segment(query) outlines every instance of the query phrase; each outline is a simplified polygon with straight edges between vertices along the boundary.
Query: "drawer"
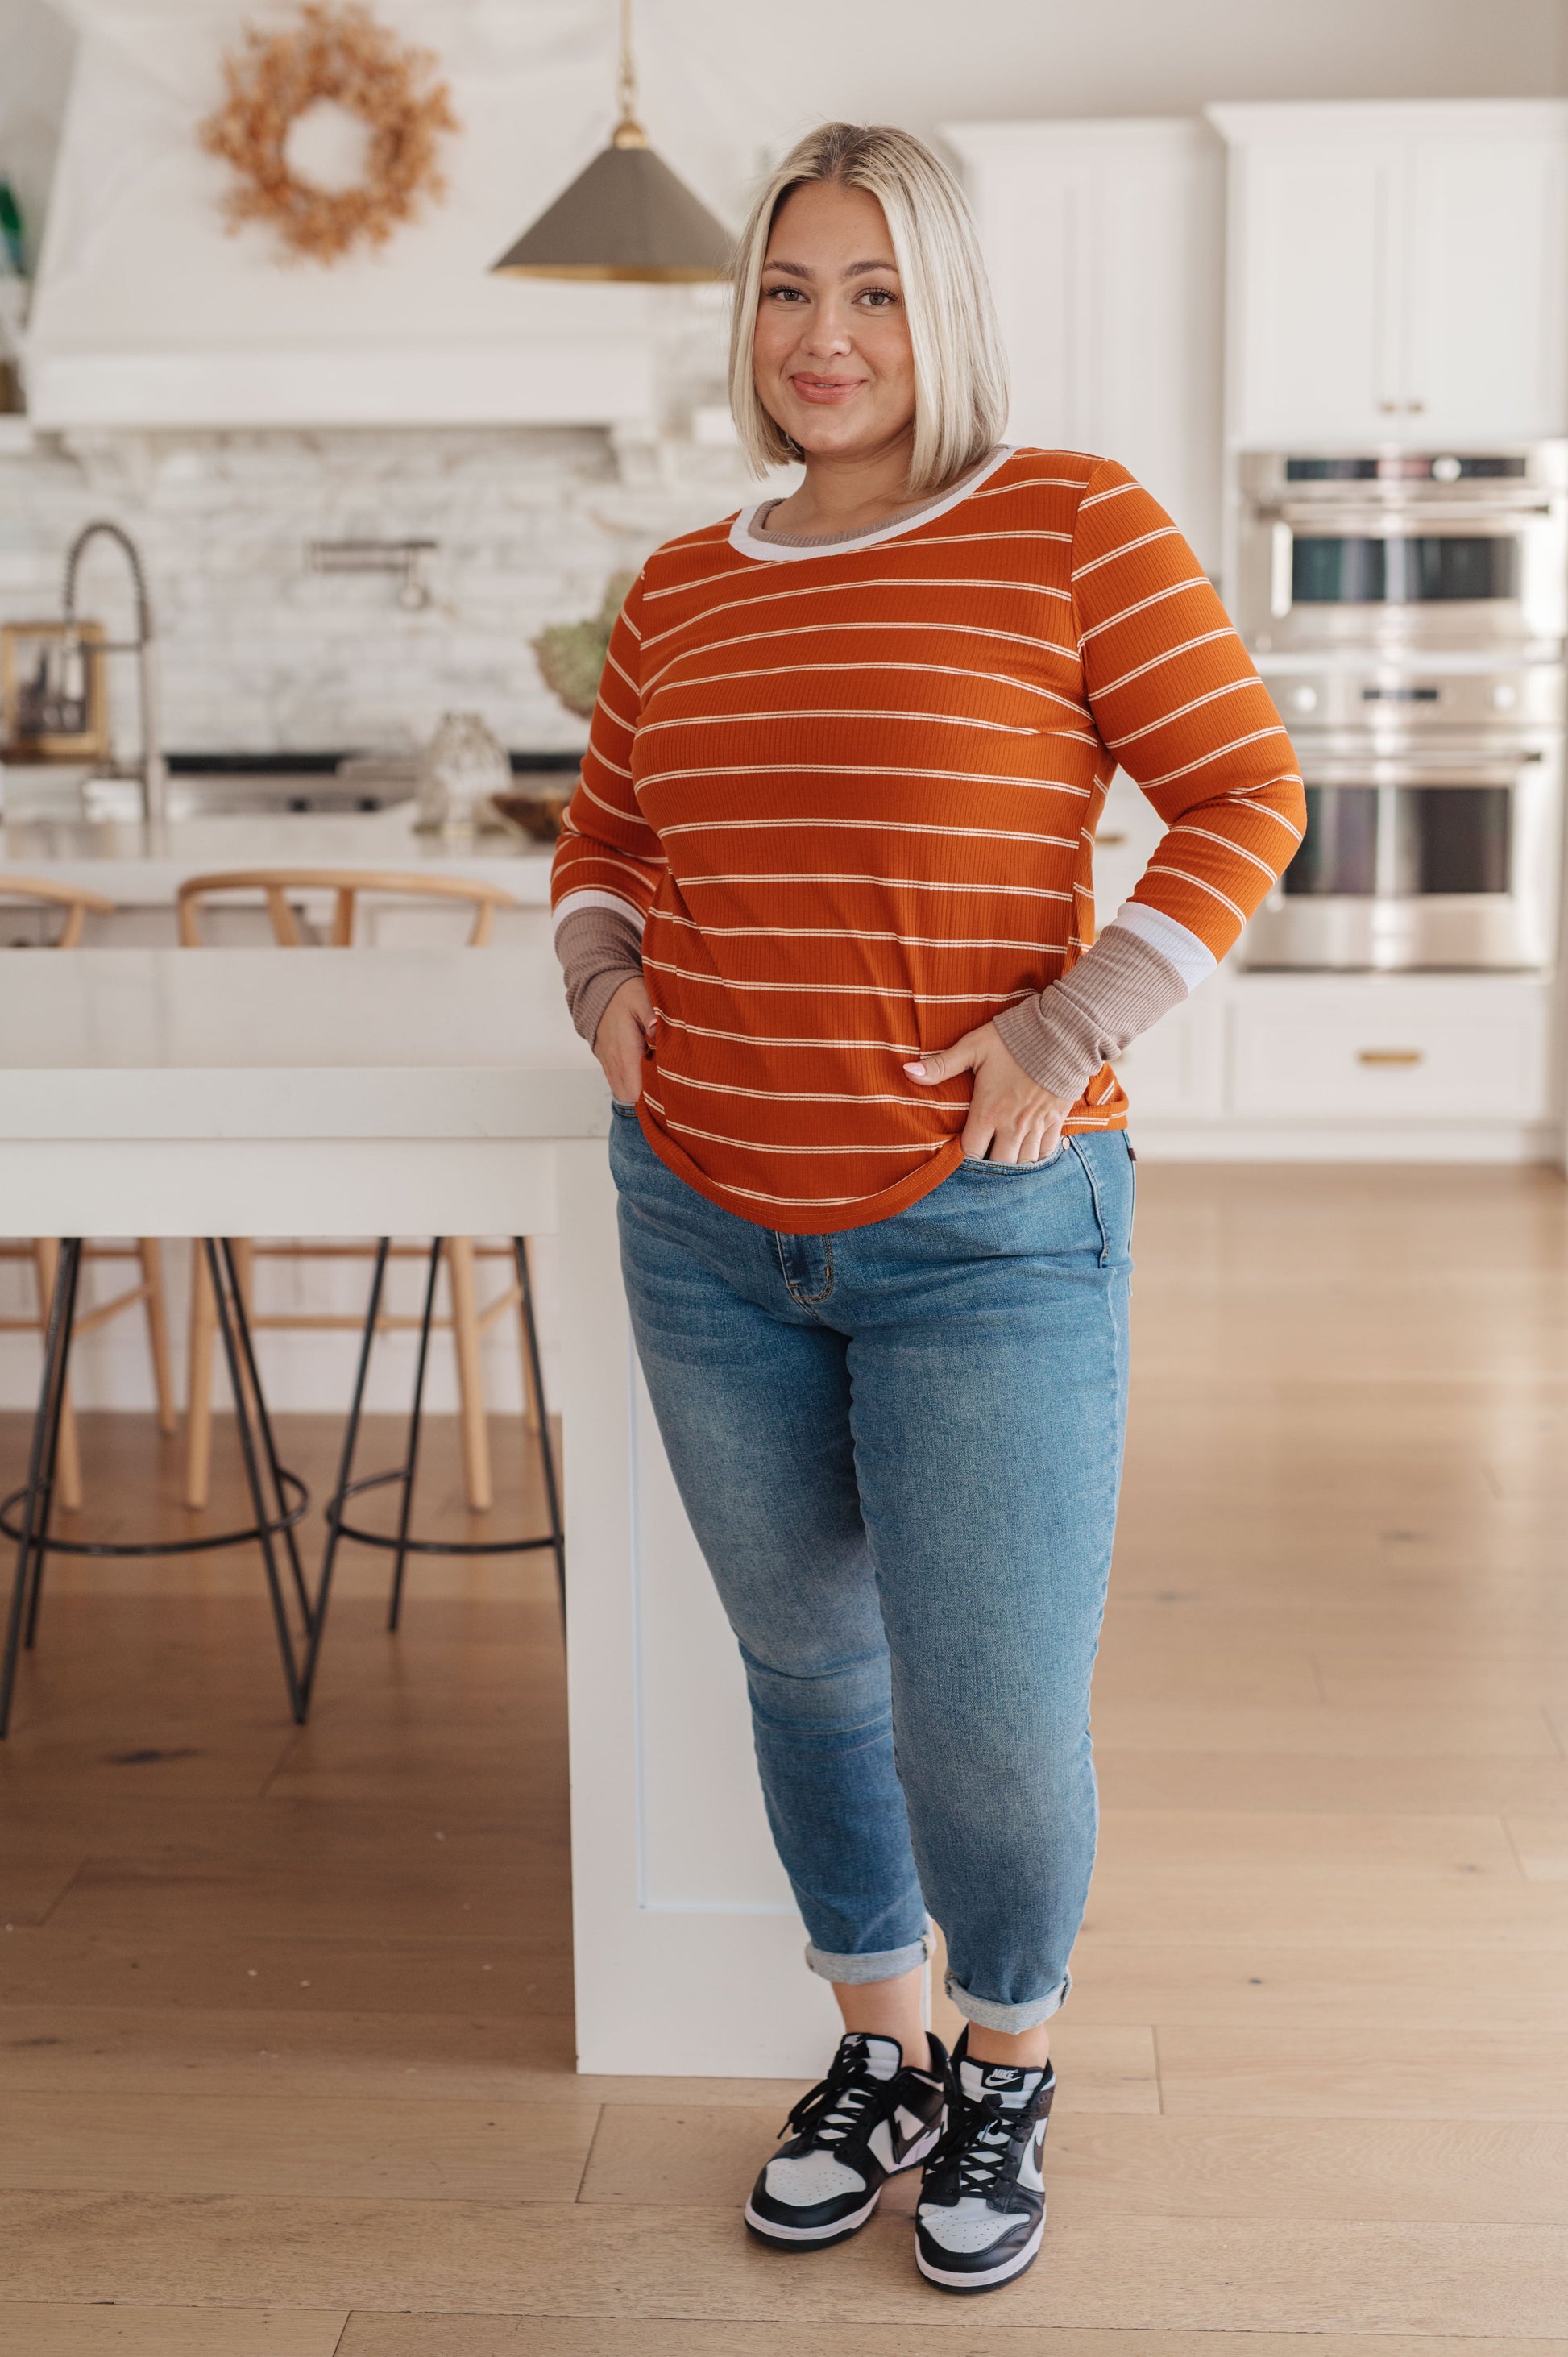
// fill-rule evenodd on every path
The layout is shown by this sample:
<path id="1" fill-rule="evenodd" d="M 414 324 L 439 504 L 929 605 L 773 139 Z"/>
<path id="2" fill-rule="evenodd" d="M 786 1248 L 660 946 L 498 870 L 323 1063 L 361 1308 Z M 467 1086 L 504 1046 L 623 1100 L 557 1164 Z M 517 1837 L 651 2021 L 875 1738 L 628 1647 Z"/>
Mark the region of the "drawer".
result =
<path id="1" fill-rule="evenodd" d="M 1304 1006 L 1267 991 L 1239 990 L 1230 1006 L 1230 1105 L 1236 1116 L 1275 1119 L 1348 1118 L 1526 1122 L 1545 1117 L 1550 1097 L 1544 1000 L 1514 991 L 1501 1003 L 1487 1004 L 1485 988 L 1446 984 L 1435 1003 L 1408 989 L 1366 988 L 1360 1003 L 1340 992 L 1320 1006 Z"/>

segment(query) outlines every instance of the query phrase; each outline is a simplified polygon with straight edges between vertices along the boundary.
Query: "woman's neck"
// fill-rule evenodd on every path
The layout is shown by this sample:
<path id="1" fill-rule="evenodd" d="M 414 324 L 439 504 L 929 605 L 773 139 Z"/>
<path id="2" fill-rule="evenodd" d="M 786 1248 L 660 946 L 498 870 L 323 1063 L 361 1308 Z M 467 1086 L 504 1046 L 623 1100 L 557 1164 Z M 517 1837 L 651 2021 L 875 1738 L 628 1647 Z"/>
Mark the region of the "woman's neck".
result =
<path id="1" fill-rule="evenodd" d="M 924 502 L 930 495 L 911 496 L 908 484 L 913 436 L 906 433 L 884 450 L 858 458 L 806 455 L 804 481 L 771 511 L 768 523 L 778 532 L 809 537 L 833 535 L 874 528 Z"/>

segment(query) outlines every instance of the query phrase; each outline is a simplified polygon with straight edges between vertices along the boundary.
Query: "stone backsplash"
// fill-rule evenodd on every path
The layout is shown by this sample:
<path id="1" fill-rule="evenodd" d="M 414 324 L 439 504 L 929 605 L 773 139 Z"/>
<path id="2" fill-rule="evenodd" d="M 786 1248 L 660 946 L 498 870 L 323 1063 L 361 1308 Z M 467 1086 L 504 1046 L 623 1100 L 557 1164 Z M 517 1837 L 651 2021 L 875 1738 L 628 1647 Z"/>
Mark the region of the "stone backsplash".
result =
<path id="1" fill-rule="evenodd" d="M 148 567 L 157 631 L 165 745 L 180 751 L 295 751 L 330 748 L 403 748 L 425 738 L 446 709 L 476 709 L 512 748 L 574 748 L 584 725 L 557 704 L 542 680 L 529 642 L 542 626 L 595 611 L 610 573 L 637 567 L 651 546 L 756 498 L 734 446 L 685 434 L 629 439 L 601 429 L 467 429 L 41 436 L 27 455 L 0 456 L 0 622 L 58 615 L 64 554 L 76 530 L 92 516 L 113 517 L 135 537 Z M 392 576 L 322 575 L 307 569 L 309 542 L 349 538 L 434 540 L 424 569 L 432 597 L 421 611 L 401 607 Z M 130 612 L 123 568 L 113 550 L 93 549 L 83 568 L 80 609 L 120 630 Z M 127 677 L 114 679 L 115 726 L 124 750 L 134 747 L 134 721 Z"/>

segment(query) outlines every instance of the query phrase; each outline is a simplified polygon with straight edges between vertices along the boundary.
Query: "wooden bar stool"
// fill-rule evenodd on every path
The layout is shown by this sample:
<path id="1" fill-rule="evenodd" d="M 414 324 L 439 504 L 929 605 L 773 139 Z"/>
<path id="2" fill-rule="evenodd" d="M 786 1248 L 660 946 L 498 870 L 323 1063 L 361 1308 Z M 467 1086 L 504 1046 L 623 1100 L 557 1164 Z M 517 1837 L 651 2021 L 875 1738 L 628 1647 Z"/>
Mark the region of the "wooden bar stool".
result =
<path id="1" fill-rule="evenodd" d="M 252 1330 L 356 1330 L 364 1336 L 350 1419 L 349 1454 L 359 1422 L 371 1344 L 376 1334 L 403 1329 L 419 1333 L 418 1363 L 408 1450 L 399 1473 L 351 1484 L 354 1490 L 398 1478 L 403 1483 L 402 1541 L 394 1571 L 392 1625 L 396 1627 L 405 1555 L 411 1552 L 485 1554 L 549 1544 L 561 1559 L 560 1519 L 539 1374 L 539 1359 L 526 1242 L 485 1243 L 456 1236 L 429 1243 L 234 1241 L 236 1260 L 249 1303 L 254 1261 L 266 1256 L 300 1262 L 365 1259 L 373 1263 L 370 1308 L 364 1317 L 323 1313 L 251 1313 Z M 409 1537 L 408 1523 L 429 1336 L 436 1327 L 452 1332 L 456 1352 L 465 1484 L 469 1509 L 485 1512 L 494 1501 L 483 1392 L 481 1346 L 483 1335 L 513 1308 L 519 1313 L 526 1431 L 537 1439 L 550 1505 L 551 1534 L 544 1540 L 474 1542 L 449 1549 Z M 180 939 L 187 946 L 201 946 L 200 909 L 220 896 L 263 898 L 279 947 L 305 946 L 298 903 L 302 896 L 329 892 L 332 901 L 328 946 L 351 948 L 362 897 L 465 905 L 474 911 L 467 945 L 482 947 L 491 937 L 496 909 L 517 906 L 511 895 L 495 885 L 425 874 L 290 868 L 231 871 L 191 877 L 179 888 L 177 911 Z M 193 1289 L 186 1496 L 189 1505 L 206 1502 L 211 1432 L 212 1304 L 199 1267 Z M 417 1259 L 427 1272 L 421 1315 L 392 1314 L 384 1308 L 386 1267 L 391 1259 Z M 491 1298 L 479 1302 L 477 1269 L 479 1261 L 505 1262 L 508 1280 Z M 449 1317 L 435 1315 L 435 1286 L 441 1263 L 446 1265 L 451 1305 Z M 342 1503 L 340 1496 L 328 1506 L 334 1549 Z M 345 1526 L 345 1534 L 372 1544 L 383 1542 Z"/>
<path id="2" fill-rule="evenodd" d="M 159 1430 L 171 1437 L 177 1426 L 159 1240 L 94 1241 L 81 1246 L 81 1262 L 131 1262 L 138 1267 L 140 1279 L 108 1300 L 75 1314 L 74 1333 L 78 1336 L 140 1306 L 145 1314 Z M 0 922 L 5 905 L 63 912 L 63 922 L 50 947 L 70 950 L 81 946 L 86 916 L 113 914 L 115 902 L 83 888 L 0 873 Z M 59 1260 L 59 1239 L 0 1239 L 0 1262 L 30 1264 L 37 1287 L 37 1310 L 31 1314 L 0 1315 L 0 1331 L 46 1332 Z M 72 1512 L 81 1506 L 83 1495 L 79 1441 L 68 1391 L 60 1401 L 57 1479 L 60 1504 Z"/>

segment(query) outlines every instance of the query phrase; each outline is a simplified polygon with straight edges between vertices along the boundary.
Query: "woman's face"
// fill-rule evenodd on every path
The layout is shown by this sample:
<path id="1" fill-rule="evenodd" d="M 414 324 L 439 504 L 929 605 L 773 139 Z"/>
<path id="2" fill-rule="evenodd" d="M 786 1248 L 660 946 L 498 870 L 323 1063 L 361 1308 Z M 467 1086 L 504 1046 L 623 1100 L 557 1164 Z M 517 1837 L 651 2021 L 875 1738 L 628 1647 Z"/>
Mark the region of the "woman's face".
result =
<path id="1" fill-rule="evenodd" d="M 900 281 L 883 210 L 868 191 L 828 183 L 808 183 L 787 197 L 773 223 L 763 273 L 754 345 L 755 381 L 762 405 L 807 455 L 843 457 L 874 454 L 911 431 L 915 408 L 915 369 Z"/>

